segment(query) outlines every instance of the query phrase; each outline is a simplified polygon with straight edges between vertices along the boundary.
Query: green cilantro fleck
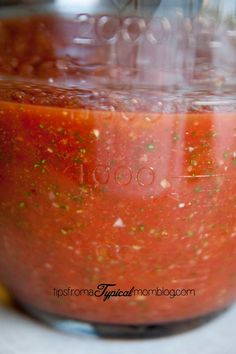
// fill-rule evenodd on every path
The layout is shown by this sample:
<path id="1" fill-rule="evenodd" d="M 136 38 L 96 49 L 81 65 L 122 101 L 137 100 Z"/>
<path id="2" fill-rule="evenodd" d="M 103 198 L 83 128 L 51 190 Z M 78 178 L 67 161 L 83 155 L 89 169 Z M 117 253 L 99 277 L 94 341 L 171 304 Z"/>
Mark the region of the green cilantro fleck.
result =
<path id="1" fill-rule="evenodd" d="M 84 138 L 82 137 L 80 132 L 78 131 L 74 133 L 74 135 L 75 139 L 81 142 L 85 141 L 84 140 Z"/>
<path id="2" fill-rule="evenodd" d="M 25 203 L 24 202 L 20 202 L 19 204 L 19 208 L 23 209 L 24 207 L 25 209 Z"/>
<path id="3" fill-rule="evenodd" d="M 60 207 L 60 209 L 67 210 L 69 209 L 67 205 L 62 204 L 58 207 Z"/>
<path id="4" fill-rule="evenodd" d="M 71 228 L 62 228 L 60 231 L 62 235 L 66 235 L 74 230 Z"/>
<path id="5" fill-rule="evenodd" d="M 108 188 L 104 186 L 103 185 L 100 189 L 101 192 L 103 193 L 107 193 L 108 192 Z"/>
<path id="6" fill-rule="evenodd" d="M 194 232 L 190 230 L 188 232 L 187 230 L 187 235 L 188 237 L 192 237 L 195 236 L 195 232 Z"/>
<path id="7" fill-rule="evenodd" d="M 194 191 L 198 193 L 202 191 L 202 188 L 200 186 L 196 186 L 194 189 Z"/>
<path id="8" fill-rule="evenodd" d="M 209 143 L 204 141 L 204 142 L 201 143 L 201 146 L 204 148 L 208 148 L 209 147 Z"/>
<path id="9" fill-rule="evenodd" d="M 180 138 L 179 134 L 175 133 L 173 135 L 173 141 L 176 142 L 180 140 Z"/>
<path id="10" fill-rule="evenodd" d="M 224 161 L 225 159 L 226 161 L 229 155 L 228 152 L 225 151 L 223 154 Z"/>
<path id="11" fill-rule="evenodd" d="M 84 200 L 84 197 L 81 195 L 73 195 L 71 198 L 72 200 L 80 204 L 83 204 Z"/>
<path id="12" fill-rule="evenodd" d="M 191 275 L 192 277 L 196 277 L 197 276 L 197 272 L 192 272 Z"/>
<path id="13" fill-rule="evenodd" d="M 139 227 L 139 229 L 142 233 L 145 229 L 145 227 L 142 223 Z"/>
<path id="14" fill-rule="evenodd" d="M 47 160 L 44 159 L 40 160 L 40 162 L 35 163 L 34 166 L 35 169 L 41 167 L 42 167 L 41 171 L 42 174 L 45 174 L 46 172 L 46 171 L 45 167 L 43 167 L 46 163 L 46 161 Z"/>
<path id="15" fill-rule="evenodd" d="M 212 131 L 209 131 L 206 135 L 207 137 L 212 138 L 216 136 L 217 135 L 216 132 Z"/>
<path id="16" fill-rule="evenodd" d="M 149 151 L 153 151 L 155 149 L 155 145 L 153 143 L 149 143 L 148 145 L 147 143 L 147 148 Z"/>
<path id="17" fill-rule="evenodd" d="M 157 274 L 158 273 L 161 272 L 162 269 L 161 266 L 157 266 L 156 269 Z"/>
<path id="18" fill-rule="evenodd" d="M 98 263 L 99 262 L 103 262 L 104 261 L 104 257 L 101 255 L 100 254 L 97 258 Z"/>
<path id="19" fill-rule="evenodd" d="M 110 162 L 110 166 L 113 166 L 117 164 L 117 161 L 114 159 L 113 158 Z"/>
<path id="20" fill-rule="evenodd" d="M 76 156 L 73 160 L 74 162 L 78 164 L 82 164 L 83 162 L 83 160 L 81 158 L 77 157 Z"/>
<path id="21" fill-rule="evenodd" d="M 193 166 L 197 166 L 198 164 L 196 160 L 192 160 L 191 158 L 190 163 L 190 165 Z"/>
<path id="22" fill-rule="evenodd" d="M 82 155 L 84 155 L 86 153 L 86 149 L 84 148 L 80 148 L 79 150 Z"/>

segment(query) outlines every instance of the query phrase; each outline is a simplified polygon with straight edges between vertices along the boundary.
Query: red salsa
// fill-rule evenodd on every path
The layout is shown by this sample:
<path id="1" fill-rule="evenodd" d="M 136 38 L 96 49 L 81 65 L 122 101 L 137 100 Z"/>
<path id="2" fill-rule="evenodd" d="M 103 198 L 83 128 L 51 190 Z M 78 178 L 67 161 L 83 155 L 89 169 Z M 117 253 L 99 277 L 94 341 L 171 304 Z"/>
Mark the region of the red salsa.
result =
<path id="1" fill-rule="evenodd" d="M 35 78 L 53 81 L 63 77 L 61 53 L 67 36 L 71 33 L 70 25 L 62 37 L 56 18 L 0 21 L 0 60 L 0 74 L 10 78 L 0 82 L 0 277 L 19 301 L 45 311 L 86 321 L 125 324 L 143 324 L 168 322 L 196 317 L 226 307 L 235 300 L 236 288 L 236 112 L 223 108 L 218 111 L 200 106 L 179 111 L 175 109 L 151 113 L 139 105 L 139 99 L 130 93 L 130 105 L 138 107 L 131 112 L 126 104 L 116 106 L 111 94 L 99 101 L 95 92 L 61 88 L 51 85 L 45 87 L 34 82 Z M 105 302 L 94 296 L 53 296 L 53 288 L 95 289 L 100 283 L 115 283 L 119 289 L 152 289 L 157 287 L 168 289 L 195 289 L 195 296 L 146 296 L 139 294 L 129 297 L 113 298 Z M 31 84 L 13 82 L 12 75 L 30 80 Z"/>

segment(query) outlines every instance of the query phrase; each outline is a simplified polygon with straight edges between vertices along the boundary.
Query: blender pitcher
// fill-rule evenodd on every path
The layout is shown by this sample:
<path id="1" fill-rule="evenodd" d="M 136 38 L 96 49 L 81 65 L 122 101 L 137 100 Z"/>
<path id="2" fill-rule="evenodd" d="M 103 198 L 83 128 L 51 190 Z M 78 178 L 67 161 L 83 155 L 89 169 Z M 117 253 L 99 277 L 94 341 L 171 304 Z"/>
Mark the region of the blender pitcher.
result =
<path id="1" fill-rule="evenodd" d="M 229 307 L 236 299 L 236 114 L 236 5 L 235 1 L 88 0 L 84 2 L 59 0 L 55 1 L 1 1 L 0 12 L 0 279 L 16 300 L 26 311 L 60 329 L 75 332 L 95 333 L 107 336 L 149 336 L 166 329 L 201 321 Z"/>

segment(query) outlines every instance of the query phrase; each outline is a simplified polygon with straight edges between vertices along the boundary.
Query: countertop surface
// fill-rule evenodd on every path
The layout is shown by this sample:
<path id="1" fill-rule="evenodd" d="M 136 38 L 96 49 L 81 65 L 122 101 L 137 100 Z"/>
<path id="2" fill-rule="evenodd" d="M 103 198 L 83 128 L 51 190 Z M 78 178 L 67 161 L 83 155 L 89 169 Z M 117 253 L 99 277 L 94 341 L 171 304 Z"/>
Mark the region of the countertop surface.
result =
<path id="1" fill-rule="evenodd" d="M 125 354 L 142 354 L 146 352 L 150 354 L 200 354 L 236 354 L 236 305 L 221 315 L 202 326 L 184 333 L 155 339 L 139 340 L 106 340 L 93 337 L 89 337 L 84 335 L 76 336 L 58 332 L 31 318 L 8 304 L 0 304 L 0 354 L 84 354 L 120 354 L 121 352 Z"/>

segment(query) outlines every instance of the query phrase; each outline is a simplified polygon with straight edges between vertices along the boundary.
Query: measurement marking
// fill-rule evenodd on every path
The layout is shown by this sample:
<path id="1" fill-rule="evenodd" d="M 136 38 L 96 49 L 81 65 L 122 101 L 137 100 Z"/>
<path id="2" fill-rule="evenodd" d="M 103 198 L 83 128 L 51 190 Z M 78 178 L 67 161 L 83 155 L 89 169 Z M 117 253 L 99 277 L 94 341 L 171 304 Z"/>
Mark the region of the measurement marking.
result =
<path id="1" fill-rule="evenodd" d="M 233 176 L 233 174 L 214 174 L 210 175 L 197 175 L 191 176 L 187 175 L 179 176 L 174 176 L 170 178 L 191 178 L 189 179 L 193 178 L 191 179 L 196 178 L 204 178 L 219 177 Z"/>
<path id="2" fill-rule="evenodd" d="M 88 45 L 95 44 L 95 40 L 90 38 L 81 38 L 77 37 L 79 38 L 74 38 L 73 41 L 74 44 L 79 44 Z"/>

